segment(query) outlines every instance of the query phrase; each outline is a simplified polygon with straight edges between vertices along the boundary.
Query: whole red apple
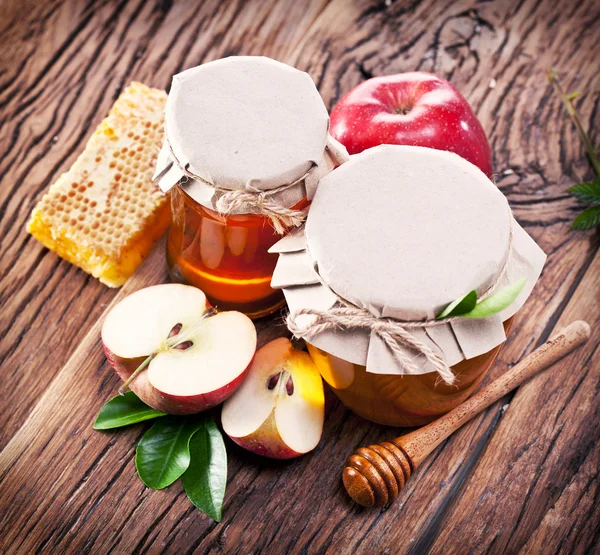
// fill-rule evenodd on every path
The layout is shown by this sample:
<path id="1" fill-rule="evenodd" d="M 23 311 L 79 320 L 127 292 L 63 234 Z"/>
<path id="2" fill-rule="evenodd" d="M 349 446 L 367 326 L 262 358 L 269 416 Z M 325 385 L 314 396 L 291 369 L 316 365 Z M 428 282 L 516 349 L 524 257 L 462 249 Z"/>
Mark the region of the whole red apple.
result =
<path id="1" fill-rule="evenodd" d="M 421 146 L 454 152 L 477 166 L 491 179 L 493 172 L 491 150 L 482 126 L 466 100 L 451 83 L 432 74 L 423 72 L 409 72 L 393 75 L 373 78 L 363 82 L 343 97 L 331 113 L 331 134 L 346 147 L 350 155 L 381 144 L 396 144 Z"/>

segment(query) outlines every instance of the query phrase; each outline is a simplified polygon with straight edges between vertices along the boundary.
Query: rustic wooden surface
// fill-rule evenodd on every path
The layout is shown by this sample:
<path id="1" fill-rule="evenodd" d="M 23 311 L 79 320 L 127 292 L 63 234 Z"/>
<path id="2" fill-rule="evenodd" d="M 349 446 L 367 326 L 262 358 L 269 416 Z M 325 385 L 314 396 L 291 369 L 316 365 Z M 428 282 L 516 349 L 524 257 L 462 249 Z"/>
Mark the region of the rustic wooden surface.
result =
<path id="1" fill-rule="evenodd" d="M 0 5 L 0 386 L 0 553 L 162 552 L 443 553 L 464 552 L 587 553 L 600 550 L 600 349 L 600 240 L 597 232 L 571 233 L 567 228 L 580 207 L 563 189 L 590 174 L 578 139 L 544 77 L 544 69 L 555 67 L 567 88 L 585 93 L 578 103 L 587 126 L 599 127 L 600 5 L 593 0 L 406 1 L 310 0 L 216 2 L 29 0 L 4 0 Z M 357 447 L 394 438 L 399 431 L 367 423 L 329 398 L 324 439 L 314 453 L 284 464 L 252 457 L 229 443 L 229 477 L 223 523 L 216 524 L 192 508 L 178 485 L 157 493 L 145 488 L 135 474 L 133 452 L 144 425 L 113 433 L 94 432 L 90 426 L 102 403 L 113 395 L 119 382 L 104 360 L 99 341 L 99 319 L 109 304 L 136 288 L 167 280 L 160 244 L 121 292 L 108 289 L 44 249 L 23 230 L 31 208 L 53 180 L 71 164 L 124 85 L 133 78 L 154 86 L 167 87 L 173 72 L 229 54 L 265 54 L 294 64 L 311 73 L 330 108 L 345 91 L 370 76 L 414 69 L 433 71 L 452 80 L 471 102 L 491 138 L 498 185 L 508 197 L 518 220 L 550 256 L 534 296 L 517 316 L 512 335 L 489 377 L 497 376 L 571 320 L 583 318 L 592 325 L 592 340 L 583 348 L 488 409 L 440 446 L 416 473 L 390 510 L 364 510 L 348 501 L 339 479 L 344 460 Z M 278 316 L 260 324 L 261 341 L 285 333 Z"/>

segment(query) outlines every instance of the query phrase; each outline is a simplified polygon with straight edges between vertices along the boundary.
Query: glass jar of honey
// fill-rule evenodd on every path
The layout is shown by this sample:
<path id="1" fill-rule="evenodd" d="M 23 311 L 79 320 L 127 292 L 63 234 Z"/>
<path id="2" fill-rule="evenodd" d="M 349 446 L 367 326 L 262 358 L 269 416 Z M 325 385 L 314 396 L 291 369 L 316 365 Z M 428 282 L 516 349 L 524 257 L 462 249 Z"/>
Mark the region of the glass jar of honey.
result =
<path id="1" fill-rule="evenodd" d="M 301 223 L 319 180 L 347 158 L 345 150 L 328 135 L 328 114 L 312 80 L 307 74 L 282 63 L 262 57 L 230 57 L 190 69 L 174 76 L 165 111 L 165 143 L 158 159 L 155 178 L 162 190 L 171 194 L 172 222 L 167 239 L 167 261 L 172 279 L 202 288 L 212 304 L 220 309 L 241 311 L 252 317 L 260 317 L 278 309 L 284 302 L 281 292 L 271 288 L 270 281 L 278 256 L 268 251 L 281 236 Z"/>
<path id="2" fill-rule="evenodd" d="M 438 374 L 430 372 L 418 375 L 390 375 L 369 373 L 364 365 L 353 364 L 328 353 L 308 343 L 308 350 L 320 373 L 342 402 L 360 416 L 376 423 L 401 427 L 421 426 L 429 423 L 464 402 L 477 388 L 493 364 L 501 348 L 500 344 L 486 353 L 461 362 L 451 367 L 456 379 L 453 384 L 448 384 L 441 380 Z M 504 327 L 508 333 L 512 319 L 508 319 Z"/>
<path id="3" fill-rule="evenodd" d="M 277 254 L 267 252 L 280 238 L 267 217 L 261 215 L 245 214 L 225 216 L 196 202 L 179 185 L 171 189 L 172 219 L 167 242 L 167 261 L 171 276 L 175 281 L 195 285 L 202 289 L 213 304 L 217 304 L 221 310 L 238 310 L 252 317 L 259 317 L 279 308 L 285 303 L 282 292 L 271 287 L 270 283 L 277 259 Z M 305 199 L 293 208 L 300 210 L 309 205 Z"/>
<path id="4" fill-rule="evenodd" d="M 478 168 L 453 153 L 418 147 L 384 145 L 351 157 L 350 161 L 324 177 L 315 196 L 304 229 L 284 238 L 272 248 L 280 255 L 271 283 L 282 288 L 289 306 L 288 326 L 294 335 L 305 338 L 309 352 L 321 374 L 342 402 L 359 415 L 382 425 L 413 426 L 425 424 L 463 403 L 482 381 L 497 356 L 515 314 L 533 290 L 545 260 L 545 254 L 515 220 L 504 196 Z"/>

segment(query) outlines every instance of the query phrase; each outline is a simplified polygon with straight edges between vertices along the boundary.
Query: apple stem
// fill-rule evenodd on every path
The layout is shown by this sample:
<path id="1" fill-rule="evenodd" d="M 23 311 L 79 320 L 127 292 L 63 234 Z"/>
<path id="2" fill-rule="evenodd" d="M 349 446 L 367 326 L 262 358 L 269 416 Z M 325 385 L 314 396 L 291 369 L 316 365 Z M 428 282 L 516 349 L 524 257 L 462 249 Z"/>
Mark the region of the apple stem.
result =
<path id="1" fill-rule="evenodd" d="M 580 114 L 574 106 L 573 99 L 577 97 L 579 93 L 574 93 L 570 95 L 566 94 L 558 80 L 556 72 L 552 70 L 549 70 L 545 73 L 550 84 L 558 94 L 562 101 L 568 114 L 571 118 L 578 132 L 583 143 L 588 157 L 596 175 L 600 175 L 600 163 L 597 152 L 589 136 L 585 130 L 582 123 Z"/>
<path id="2" fill-rule="evenodd" d="M 128 387 L 131 383 L 140 373 L 142 371 L 148 366 L 157 353 L 153 353 L 145 359 L 131 375 L 123 384 L 119 389 L 118 392 L 122 397 L 128 391 Z"/>

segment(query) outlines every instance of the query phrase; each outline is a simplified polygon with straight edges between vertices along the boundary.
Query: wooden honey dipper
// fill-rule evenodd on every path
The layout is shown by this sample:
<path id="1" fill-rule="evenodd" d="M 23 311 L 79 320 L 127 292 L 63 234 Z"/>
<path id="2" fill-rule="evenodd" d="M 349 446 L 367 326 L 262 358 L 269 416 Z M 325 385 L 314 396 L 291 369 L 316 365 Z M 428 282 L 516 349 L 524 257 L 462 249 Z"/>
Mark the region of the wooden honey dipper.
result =
<path id="1" fill-rule="evenodd" d="M 537 373 L 545 369 L 588 340 L 591 333 L 589 325 L 583 321 L 575 321 L 526 357 L 511 369 L 466 401 L 437 420 L 415 431 L 388 442 L 359 449 L 346 461 L 346 466 L 343 471 L 343 483 L 349 495 L 359 504 L 366 507 L 375 506 L 382 507 L 393 502 L 413 472 L 437 446 L 469 420 Z"/>

